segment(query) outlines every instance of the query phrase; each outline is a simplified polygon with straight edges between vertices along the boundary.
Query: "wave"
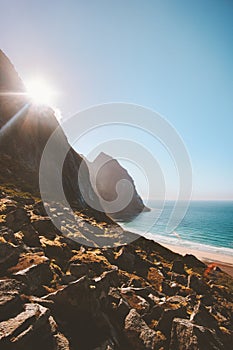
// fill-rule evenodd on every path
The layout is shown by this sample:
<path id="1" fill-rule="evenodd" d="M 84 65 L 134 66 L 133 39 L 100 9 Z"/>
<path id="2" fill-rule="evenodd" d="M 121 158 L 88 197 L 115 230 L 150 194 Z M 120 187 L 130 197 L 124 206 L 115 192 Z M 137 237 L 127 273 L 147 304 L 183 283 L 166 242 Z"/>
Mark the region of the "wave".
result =
<path id="1" fill-rule="evenodd" d="M 233 257 L 233 249 L 224 247 L 219 247 L 211 245 L 204 244 L 182 239 L 181 238 L 176 236 L 176 237 L 168 236 L 163 236 L 158 234 L 141 232 L 140 230 L 131 229 L 129 230 L 144 237 L 153 240 L 158 243 L 177 246 L 178 247 L 185 247 L 202 252 L 208 252 L 226 255 L 231 256 Z"/>

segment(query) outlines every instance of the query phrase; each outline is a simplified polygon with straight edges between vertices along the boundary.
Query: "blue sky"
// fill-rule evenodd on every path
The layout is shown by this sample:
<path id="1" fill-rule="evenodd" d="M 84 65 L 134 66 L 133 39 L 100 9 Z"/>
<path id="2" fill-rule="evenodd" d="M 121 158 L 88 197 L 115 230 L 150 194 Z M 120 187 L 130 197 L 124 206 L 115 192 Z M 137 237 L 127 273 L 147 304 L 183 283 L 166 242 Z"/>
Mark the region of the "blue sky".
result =
<path id="1" fill-rule="evenodd" d="M 233 199 L 233 136 L 233 2 L 229 0 L 202 0 L 120 1 L 66 1 L 0 0 L 2 14 L 0 25 L 1 48 L 10 58 L 23 78 L 30 79 L 35 75 L 42 74 L 59 92 L 57 103 L 65 119 L 80 110 L 96 104 L 111 102 L 126 102 L 135 103 L 156 110 L 172 124 L 184 140 L 193 165 L 193 199 Z M 176 182 L 168 160 L 164 153 L 165 175 L 168 186 L 168 198 L 173 198 L 176 191 Z M 131 168 L 137 184 L 142 192 L 139 172 Z M 88 152 L 84 142 L 76 146 L 81 153 Z M 155 152 L 156 146 L 147 141 L 151 152 Z M 89 148 L 94 141 L 91 136 L 89 140 Z M 163 161 L 162 150 L 159 157 Z"/>

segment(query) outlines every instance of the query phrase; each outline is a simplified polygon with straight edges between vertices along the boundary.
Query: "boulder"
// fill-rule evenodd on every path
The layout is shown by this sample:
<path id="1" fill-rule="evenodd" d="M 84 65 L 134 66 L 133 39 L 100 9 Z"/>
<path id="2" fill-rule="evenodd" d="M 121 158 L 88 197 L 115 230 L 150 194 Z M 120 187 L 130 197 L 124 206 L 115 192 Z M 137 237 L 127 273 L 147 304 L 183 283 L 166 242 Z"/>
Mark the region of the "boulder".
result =
<path id="1" fill-rule="evenodd" d="M 0 345 L 1 349 L 10 349 L 15 350 L 19 349 L 33 347 L 33 345 L 37 346 L 38 339 L 37 336 L 39 329 L 43 329 L 45 325 L 49 326 L 48 318 L 50 313 L 48 309 L 38 304 L 24 304 L 24 310 L 15 317 L 9 319 L 5 321 L 0 322 Z M 46 333 L 45 335 L 47 338 L 50 334 Z"/>
<path id="2" fill-rule="evenodd" d="M 172 263 L 171 271 L 172 271 L 178 274 L 186 274 L 185 270 L 184 269 L 184 262 L 181 260 L 174 260 L 173 265 Z"/>
<path id="3" fill-rule="evenodd" d="M 53 224 L 49 218 L 42 218 L 42 217 L 33 221 L 32 224 L 34 228 L 38 233 L 40 235 L 42 235 L 49 239 L 55 239 L 57 231 L 56 227 Z"/>
<path id="4" fill-rule="evenodd" d="M 180 290 L 180 286 L 175 282 L 171 282 L 163 281 L 162 284 L 162 293 L 163 293 L 168 296 L 173 296 Z"/>
<path id="5" fill-rule="evenodd" d="M 115 310 L 117 315 L 120 322 L 121 324 L 125 319 L 125 318 L 129 312 L 130 311 L 130 307 L 128 303 L 122 298 L 121 298 L 117 306 L 116 310 Z"/>
<path id="6" fill-rule="evenodd" d="M 55 259 L 56 264 L 63 268 L 67 267 L 69 259 L 71 258 L 72 254 L 71 250 L 67 244 L 60 241 L 60 237 L 56 237 L 55 239 L 48 239 L 45 237 L 40 237 L 40 242 L 44 251 L 46 256 L 51 259 Z"/>
<path id="7" fill-rule="evenodd" d="M 60 289 L 53 293 L 47 295 L 42 299 L 48 300 L 52 300 L 54 303 L 54 308 L 58 309 L 62 312 L 68 312 L 72 310 L 76 312 L 77 311 L 85 313 L 92 313 L 92 311 L 94 315 L 97 307 L 98 309 L 99 301 L 96 296 L 96 287 L 90 284 L 90 281 L 84 276 L 79 279 Z"/>
<path id="8" fill-rule="evenodd" d="M 38 291 L 40 295 L 41 286 L 50 284 L 50 283 L 53 278 L 53 273 L 50 267 L 49 263 L 49 259 L 45 257 L 43 257 L 41 262 L 37 264 L 38 263 L 35 263 L 28 267 L 22 270 L 20 270 L 13 274 L 14 278 L 21 281 L 27 286 L 28 292 L 33 293 L 37 293 Z"/>
<path id="9" fill-rule="evenodd" d="M 126 336 L 129 342 L 133 348 L 137 350 L 153 349 L 158 349 L 162 347 L 166 339 L 164 335 L 159 331 L 152 330 L 140 316 L 135 309 L 131 309 L 129 313 L 125 319 L 125 328 L 124 326 Z"/>
<path id="10" fill-rule="evenodd" d="M 3 274 L 5 273 L 7 268 L 16 264 L 18 260 L 20 255 L 21 249 L 19 246 L 15 246 L 14 244 L 6 242 L 3 241 L 2 243 L 0 240 L 0 273 Z"/>
<path id="11" fill-rule="evenodd" d="M 210 288 L 207 284 L 203 279 L 203 278 L 196 276 L 198 275 L 192 274 L 188 276 L 188 282 L 187 287 L 193 289 L 197 294 L 201 294 L 200 295 L 209 293 L 210 289 Z"/>
<path id="12" fill-rule="evenodd" d="M 0 321 L 6 320 L 7 319 L 17 314 L 22 307 L 22 301 L 19 295 L 25 291 L 25 285 L 22 283 L 16 280 L 12 279 L 3 279 L 5 280 L 0 280 Z"/>
<path id="13" fill-rule="evenodd" d="M 52 350 L 69 350 L 71 349 L 69 341 L 62 333 L 59 332 L 53 336 L 53 340 L 54 346 Z"/>
<path id="14" fill-rule="evenodd" d="M 154 305 L 150 311 L 150 312 L 147 313 L 143 315 L 143 319 L 145 320 L 147 324 L 150 324 L 152 320 L 159 320 L 163 312 L 163 308 L 162 305 Z"/>
<path id="15" fill-rule="evenodd" d="M 88 265 L 86 264 L 79 264 L 71 263 L 69 269 L 70 269 L 70 273 L 74 276 L 78 278 L 79 278 L 87 274 L 88 270 Z"/>
<path id="16" fill-rule="evenodd" d="M 139 313 L 144 313 L 148 311 L 150 307 L 149 303 L 141 296 L 136 294 L 136 293 L 134 290 L 126 292 L 122 292 L 124 291 L 122 289 L 121 292 L 122 297 L 126 300 L 130 307 L 134 309 Z"/>
<path id="17" fill-rule="evenodd" d="M 94 278 L 95 283 L 96 287 L 98 293 L 101 293 L 103 290 L 106 294 L 107 293 L 111 286 L 116 287 L 119 285 L 119 281 L 118 270 L 117 266 L 113 266 L 112 265 L 113 269 L 108 271 L 104 271 L 99 277 Z"/>
<path id="18" fill-rule="evenodd" d="M 41 245 L 38 233 L 31 224 L 25 224 L 21 227 L 21 231 L 23 234 L 23 239 L 24 243 L 30 247 L 40 247 Z"/>
<path id="19" fill-rule="evenodd" d="M 208 328 L 218 329 L 218 325 L 217 321 L 214 316 L 212 316 L 206 307 L 200 302 L 194 307 L 194 308 L 193 312 L 190 317 L 190 320 L 193 322 Z"/>
<path id="20" fill-rule="evenodd" d="M 158 269 L 154 267 L 150 267 L 147 272 L 147 280 L 150 282 L 154 289 L 156 289 L 158 291 L 162 291 L 164 280 L 164 276 L 162 272 Z"/>
<path id="21" fill-rule="evenodd" d="M 225 348 L 222 342 L 218 338 L 215 332 L 207 328 L 192 323 L 190 320 L 178 318 L 176 318 L 173 320 L 169 350 L 224 350 Z"/>
<path id="22" fill-rule="evenodd" d="M 169 337 L 171 331 L 173 319 L 178 317 L 183 318 L 187 317 L 187 313 L 185 307 L 178 305 L 176 307 L 172 308 L 165 308 L 162 313 L 157 325 L 157 328 L 161 331 L 168 337 Z"/>
<path id="23" fill-rule="evenodd" d="M 30 220 L 26 210 L 20 207 L 10 212 L 6 215 L 6 222 L 7 226 L 15 232 L 19 231 L 24 224 L 29 224 L 30 222 Z"/>
<path id="24" fill-rule="evenodd" d="M 132 272 L 134 267 L 135 261 L 135 255 L 130 252 L 127 247 L 122 247 L 117 254 L 115 258 L 115 262 L 114 262 L 120 269 Z"/>
<path id="25" fill-rule="evenodd" d="M 39 201 L 33 205 L 33 213 L 36 215 L 42 216 L 46 216 L 48 215 L 44 207 L 44 205 L 42 201 Z"/>

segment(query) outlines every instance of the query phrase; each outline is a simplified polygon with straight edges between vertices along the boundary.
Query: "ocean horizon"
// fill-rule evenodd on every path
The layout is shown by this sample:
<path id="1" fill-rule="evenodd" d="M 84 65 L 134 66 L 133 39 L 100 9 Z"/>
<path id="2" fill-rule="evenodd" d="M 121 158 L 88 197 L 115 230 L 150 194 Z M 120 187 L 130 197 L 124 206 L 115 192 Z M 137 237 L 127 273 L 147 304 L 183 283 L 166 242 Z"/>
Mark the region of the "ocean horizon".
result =
<path id="1" fill-rule="evenodd" d="M 166 232 L 166 227 L 175 202 L 171 200 L 165 201 L 163 209 L 159 209 L 158 201 L 154 200 L 149 200 L 146 205 L 152 210 L 149 212 L 144 212 L 139 215 L 133 221 L 120 223 L 124 229 L 140 234 L 159 243 L 183 247 L 196 250 L 228 255 L 233 257 L 233 200 L 194 200 L 190 202 L 188 209 L 183 219 L 173 232 L 169 233 Z M 157 218 L 156 223 L 154 218 Z"/>

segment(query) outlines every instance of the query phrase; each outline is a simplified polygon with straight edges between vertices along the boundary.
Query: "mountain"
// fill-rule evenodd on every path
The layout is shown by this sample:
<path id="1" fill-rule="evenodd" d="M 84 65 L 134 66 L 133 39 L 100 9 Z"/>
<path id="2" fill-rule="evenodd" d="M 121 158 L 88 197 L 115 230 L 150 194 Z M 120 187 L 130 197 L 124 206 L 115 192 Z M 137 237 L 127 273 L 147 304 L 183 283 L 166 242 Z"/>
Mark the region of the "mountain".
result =
<path id="1" fill-rule="evenodd" d="M 150 209 L 145 206 L 142 199 L 137 192 L 133 179 L 124 167 L 122 167 L 118 161 L 102 151 L 94 160 L 93 162 L 88 162 L 88 165 L 91 176 L 92 185 L 99 197 L 104 210 L 113 218 L 120 221 L 129 221 L 139 214 L 143 211 L 149 211 Z M 121 188 L 119 188 L 123 208 L 112 213 L 111 210 L 111 202 L 117 199 L 118 194 L 117 191 L 117 184 L 120 184 Z M 128 203 L 125 206 L 124 203 Z"/>
<path id="2" fill-rule="evenodd" d="M 51 176 L 52 182 L 55 188 L 48 188 L 52 198 L 57 195 L 55 186 L 58 182 L 59 172 L 58 166 L 54 160 L 55 154 L 59 154 L 65 149 L 69 150 L 65 159 L 62 172 L 62 177 L 65 194 L 69 202 L 78 210 L 86 212 L 90 216 L 94 216 L 97 220 L 112 223 L 109 217 L 106 216 L 99 203 L 98 198 L 93 190 L 90 182 L 88 169 L 86 166 L 82 166 L 80 178 L 83 180 L 79 186 L 78 181 L 78 175 L 81 162 L 85 162 L 82 157 L 69 146 L 67 139 L 55 116 L 54 110 L 46 106 L 40 106 L 31 104 L 29 99 L 25 92 L 25 88 L 23 83 L 9 60 L 1 50 L 0 53 L 0 129 L 1 165 L 1 181 L 14 181 L 20 189 L 39 194 L 39 170 L 41 158 L 46 144 L 52 134 L 56 129 L 58 134 L 54 143 L 54 154 L 52 154 L 48 165 L 49 171 L 48 177 Z M 82 191 L 85 191 L 89 205 L 85 201 L 82 195 Z M 92 207 L 101 209 L 99 211 L 91 208 Z"/>
<path id="3" fill-rule="evenodd" d="M 44 146 L 50 136 L 58 125 L 52 109 L 45 107 L 37 109 L 29 103 L 22 83 L 10 62 L 0 51 L 0 118 L 1 122 L 0 137 L 1 156 L 0 175 L 0 350 L 132 350 L 181 350 L 231 350 L 233 341 L 233 279 L 214 264 L 207 265 L 191 255 L 181 256 L 153 241 L 125 232 L 104 213 L 93 209 L 84 202 L 82 194 L 84 189 L 96 205 L 99 203 L 90 182 L 88 170 L 85 166 L 79 185 L 77 182 L 77 174 L 82 158 L 71 148 L 67 156 L 63 170 L 63 182 L 66 193 L 73 205 L 77 220 L 75 227 L 63 203 L 58 201 L 55 194 L 54 201 L 49 202 L 51 216 L 46 212 L 46 205 L 41 200 L 38 185 L 38 169 Z M 53 152 L 55 153 L 48 165 L 52 179 L 56 180 L 58 169 L 55 154 L 70 147 L 62 130 L 58 128 L 59 134 L 55 141 Z M 58 218 L 66 230 L 59 229 L 53 225 L 52 217 Z M 55 192 L 48 187 L 52 197 Z"/>

